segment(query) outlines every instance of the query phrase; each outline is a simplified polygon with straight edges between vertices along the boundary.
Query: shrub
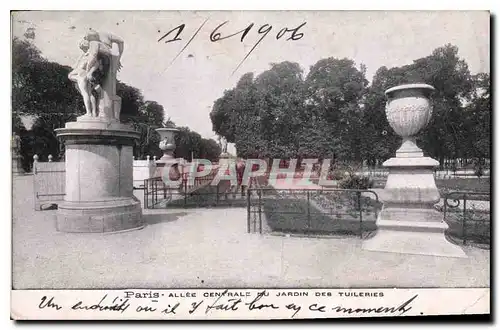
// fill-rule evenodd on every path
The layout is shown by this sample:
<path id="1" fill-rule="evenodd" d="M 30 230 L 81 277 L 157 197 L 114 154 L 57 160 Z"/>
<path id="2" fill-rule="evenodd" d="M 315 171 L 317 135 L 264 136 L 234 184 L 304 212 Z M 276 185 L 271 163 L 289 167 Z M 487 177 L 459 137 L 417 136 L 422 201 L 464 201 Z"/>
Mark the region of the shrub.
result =
<path id="1" fill-rule="evenodd" d="M 484 174 L 484 169 L 482 165 L 480 164 L 476 166 L 474 170 L 474 174 L 479 178 L 483 176 Z"/>
<path id="2" fill-rule="evenodd" d="M 354 174 L 350 174 L 350 175 L 343 179 L 339 184 L 340 188 L 345 189 L 369 189 L 373 187 L 373 180 L 366 176 L 361 176 Z"/>
<path id="3" fill-rule="evenodd" d="M 337 181 L 345 179 L 346 175 L 346 171 L 344 170 L 340 170 L 336 169 L 334 170 L 330 170 L 328 174 L 328 179 L 331 180 L 337 180 Z"/>

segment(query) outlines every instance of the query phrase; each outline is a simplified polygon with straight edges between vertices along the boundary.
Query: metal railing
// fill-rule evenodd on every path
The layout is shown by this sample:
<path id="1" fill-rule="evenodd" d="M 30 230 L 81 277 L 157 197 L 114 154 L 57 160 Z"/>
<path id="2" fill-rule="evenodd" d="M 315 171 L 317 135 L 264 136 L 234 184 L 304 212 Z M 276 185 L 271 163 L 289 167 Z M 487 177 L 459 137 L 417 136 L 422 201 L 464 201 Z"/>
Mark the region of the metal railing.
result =
<path id="1" fill-rule="evenodd" d="M 213 184 L 214 178 L 213 174 L 204 177 L 196 178 L 192 181 L 185 177 L 180 180 L 178 185 L 174 186 L 166 184 L 161 177 L 157 177 L 144 180 L 144 208 L 154 209 L 163 208 L 183 208 L 229 206 L 227 207 L 237 206 L 244 207 L 246 202 L 245 193 L 248 187 L 243 185 L 232 185 L 229 180 L 222 180 L 217 184 Z M 254 180 L 250 180 L 250 187 L 254 186 Z"/>
<path id="2" fill-rule="evenodd" d="M 441 169 L 437 168 L 433 170 L 435 179 L 445 179 L 468 178 L 478 178 L 474 170 L 467 168 L 452 169 L 448 168 Z M 386 179 L 389 173 L 388 169 L 382 168 L 368 168 L 366 169 L 361 169 L 358 171 L 356 171 L 356 174 L 370 177 L 376 179 Z M 485 168 L 481 177 L 490 177 L 490 170 Z"/>
<path id="3" fill-rule="evenodd" d="M 447 193 L 444 197 L 443 210 L 444 216 L 444 220 L 448 223 L 449 227 L 448 234 L 454 237 L 461 239 L 464 245 L 469 241 L 473 241 L 484 244 L 490 244 L 491 228 L 490 196 L 490 192 L 480 192 L 454 191 Z"/>
<path id="4" fill-rule="evenodd" d="M 375 222 L 382 205 L 376 192 L 369 190 L 345 189 L 276 189 L 267 187 L 265 188 L 251 188 L 247 190 L 247 231 L 261 233 L 265 231 L 289 233 L 310 234 L 355 234 L 363 238 L 364 233 L 374 231 L 376 227 Z"/>

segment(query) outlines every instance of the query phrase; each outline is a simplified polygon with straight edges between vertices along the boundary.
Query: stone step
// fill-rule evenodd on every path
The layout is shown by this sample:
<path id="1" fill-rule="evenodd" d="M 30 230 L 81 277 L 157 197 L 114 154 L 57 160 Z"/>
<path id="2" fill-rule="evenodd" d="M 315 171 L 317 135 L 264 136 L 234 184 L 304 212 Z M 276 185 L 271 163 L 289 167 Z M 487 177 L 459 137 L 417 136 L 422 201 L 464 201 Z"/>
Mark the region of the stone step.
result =
<path id="1" fill-rule="evenodd" d="M 444 232 L 449 226 L 443 221 L 412 221 L 398 220 L 396 221 L 392 220 L 388 220 L 378 219 L 376 223 L 378 228 L 381 229 L 395 231 L 425 232 Z"/>

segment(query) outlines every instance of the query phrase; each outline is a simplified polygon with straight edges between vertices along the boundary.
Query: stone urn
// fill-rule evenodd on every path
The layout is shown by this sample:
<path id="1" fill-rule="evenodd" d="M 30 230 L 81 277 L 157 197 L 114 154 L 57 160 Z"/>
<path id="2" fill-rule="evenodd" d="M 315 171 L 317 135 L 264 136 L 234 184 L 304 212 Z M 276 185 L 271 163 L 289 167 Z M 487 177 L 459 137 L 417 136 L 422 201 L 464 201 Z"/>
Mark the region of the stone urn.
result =
<path id="1" fill-rule="evenodd" d="M 397 86 L 389 89 L 385 92 L 387 98 L 386 109 L 386 116 L 389 123 L 395 132 L 403 138 L 402 144 L 396 153 L 396 157 L 420 157 L 423 155 L 421 149 L 417 147 L 415 140 L 415 135 L 421 130 L 426 127 L 430 120 L 433 110 L 430 95 L 435 89 L 431 86 L 426 84 L 410 84 Z"/>
<path id="2" fill-rule="evenodd" d="M 175 142 L 175 137 L 179 130 L 174 127 L 165 127 L 156 129 L 160 136 L 161 140 L 159 144 L 160 149 L 162 150 L 164 154 L 160 159 L 160 161 L 165 160 L 169 160 L 173 159 L 173 154 L 176 147 Z"/>
<path id="3" fill-rule="evenodd" d="M 171 127 L 165 127 L 156 129 L 160 136 L 161 140 L 159 144 L 159 148 L 163 151 L 163 155 L 156 163 L 158 170 L 162 172 L 157 174 L 161 176 L 163 177 L 165 182 L 170 181 L 177 181 L 181 175 L 179 169 L 179 162 L 174 157 L 174 153 L 176 146 L 175 141 L 175 137 L 179 130 L 173 126 Z M 173 185 L 177 186 L 178 182 Z M 168 172 L 165 170 L 168 169 Z"/>

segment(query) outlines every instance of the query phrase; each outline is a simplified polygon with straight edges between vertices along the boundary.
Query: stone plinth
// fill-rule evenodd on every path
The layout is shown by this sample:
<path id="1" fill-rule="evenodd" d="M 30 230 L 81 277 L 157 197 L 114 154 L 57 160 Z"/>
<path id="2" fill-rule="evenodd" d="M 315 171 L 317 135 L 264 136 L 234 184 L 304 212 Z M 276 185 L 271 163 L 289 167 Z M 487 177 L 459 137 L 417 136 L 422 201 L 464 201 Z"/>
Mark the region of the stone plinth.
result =
<path id="1" fill-rule="evenodd" d="M 366 240 L 363 244 L 363 249 L 372 251 L 414 254 L 465 258 L 467 257 L 461 248 L 447 241 L 444 233 L 448 226 L 444 221 L 443 214 L 436 210 L 433 206 L 440 201 L 440 195 L 434 180 L 433 168 L 440 163 L 428 157 L 412 158 L 400 158 L 394 157 L 383 163 L 390 170 L 385 188 L 380 197 L 384 204 L 376 223 L 377 227 L 377 233 L 373 238 Z"/>
<path id="2" fill-rule="evenodd" d="M 164 180 L 162 181 L 171 188 L 180 188 L 182 184 L 182 180 L 180 180 L 181 176 L 181 168 L 182 164 L 181 164 L 180 160 L 174 158 L 162 157 L 160 160 L 156 161 L 156 167 L 154 177 L 160 177 Z"/>
<path id="3" fill-rule="evenodd" d="M 114 232 L 141 228 L 144 226 L 140 201 L 133 194 L 133 148 L 134 140 L 139 138 L 139 134 L 126 125 L 121 124 L 117 121 L 105 121 L 99 118 L 84 117 L 78 118 L 77 122 L 68 122 L 64 128 L 56 130 L 57 135 L 65 142 L 66 190 L 64 201 L 58 206 L 57 223 L 57 230 L 64 232 Z"/>

